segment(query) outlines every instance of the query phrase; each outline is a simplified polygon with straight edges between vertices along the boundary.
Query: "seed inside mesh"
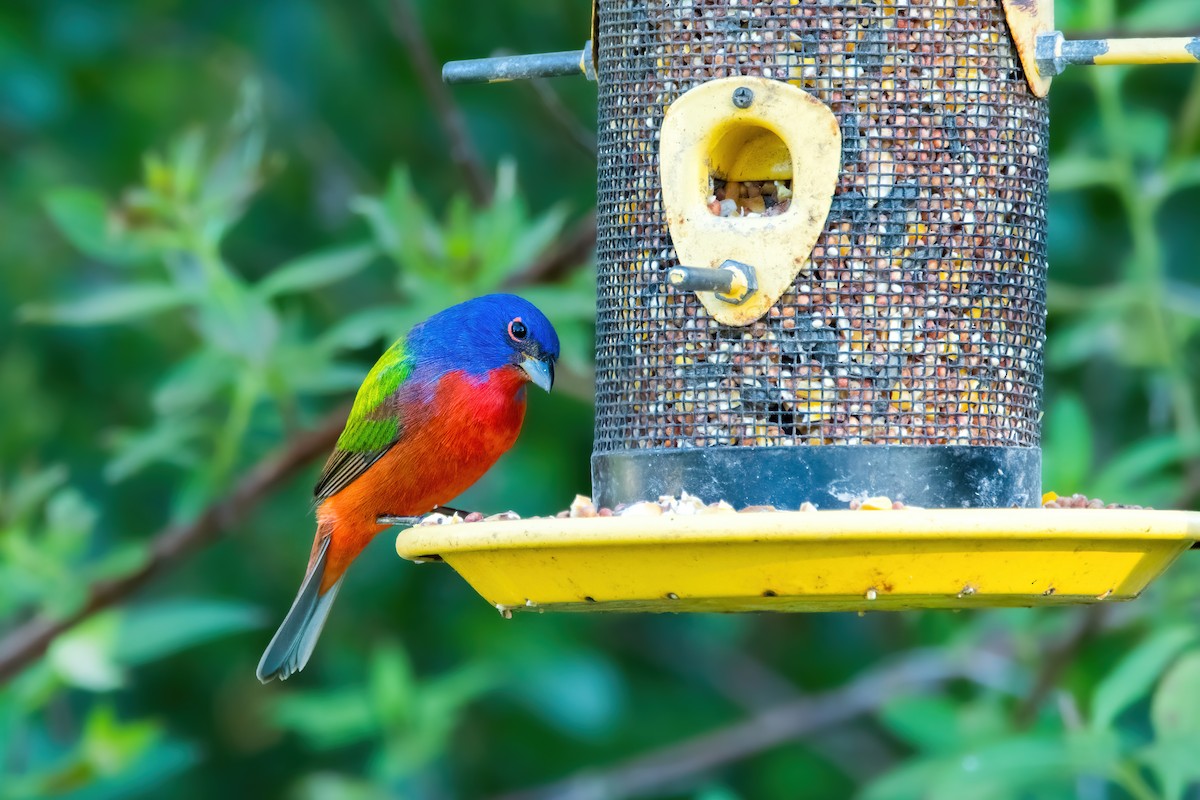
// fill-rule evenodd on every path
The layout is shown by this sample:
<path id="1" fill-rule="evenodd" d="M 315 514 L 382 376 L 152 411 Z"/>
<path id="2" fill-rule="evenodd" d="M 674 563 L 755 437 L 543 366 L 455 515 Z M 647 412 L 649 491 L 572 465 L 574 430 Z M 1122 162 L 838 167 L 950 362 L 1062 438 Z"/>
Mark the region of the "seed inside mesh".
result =
<path id="1" fill-rule="evenodd" d="M 1037 446 L 1039 438 L 1045 267 L 1046 104 L 1029 93 L 998 0 L 881 0 L 877 3 L 821 0 L 601 0 L 599 7 L 599 196 L 597 453 L 675 447 L 891 444 Z M 682 93 L 704 81 L 731 76 L 760 76 L 797 85 L 826 104 L 839 120 L 843 144 L 841 171 L 823 233 L 803 262 L 795 282 L 762 320 L 741 329 L 716 324 L 691 293 L 669 291 L 664 278 L 676 260 L 663 212 L 658 181 L 658 131 L 667 108 Z M 709 211 L 726 216 L 782 213 L 786 182 L 735 181 L 728 175 L 713 175 Z"/>

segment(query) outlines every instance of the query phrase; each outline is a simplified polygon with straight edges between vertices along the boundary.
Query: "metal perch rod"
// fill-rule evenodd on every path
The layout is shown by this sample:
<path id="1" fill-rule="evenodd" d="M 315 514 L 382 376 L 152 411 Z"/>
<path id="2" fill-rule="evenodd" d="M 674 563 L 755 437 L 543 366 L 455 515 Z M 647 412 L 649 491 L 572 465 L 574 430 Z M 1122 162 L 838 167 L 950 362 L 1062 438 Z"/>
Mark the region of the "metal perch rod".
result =
<path id="1" fill-rule="evenodd" d="M 1200 63 L 1200 37 L 1067 40 L 1060 31 L 1040 35 L 1037 40 L 1036 57 L 1039 71 L 1045 76 L 1055 76 L 1063 72 L 1069 65 L 1128 65 L 1145 64 Z"/>
<path id="2" fill-rule="evenodd" d="M 581 50 L 527 55 L 516 55 L 448 62 L 443 66 L 442 77 L 444 82 L 450 84 L 499 82 L 544 77 L 582 75 L 590 79 L 595 78 L 590 43 Z"/>

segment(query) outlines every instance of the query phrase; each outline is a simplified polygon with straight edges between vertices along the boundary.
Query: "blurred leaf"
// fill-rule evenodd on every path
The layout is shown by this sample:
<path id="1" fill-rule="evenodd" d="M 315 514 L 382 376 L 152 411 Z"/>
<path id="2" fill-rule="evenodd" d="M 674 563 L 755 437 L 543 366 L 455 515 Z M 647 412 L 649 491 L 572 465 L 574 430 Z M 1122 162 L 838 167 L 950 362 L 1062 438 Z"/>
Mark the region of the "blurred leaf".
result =
<path id="1" fill-rule="evenodd" d="M 150 720 L 121 721 L 109 705 L 99 705 L 92 709 L 85 724 L 77 756 L 64 764 L 44 779 L 44 794 L 65 797 L 74 800 L 113 800 L 144 795 L 147 790 L 160 788 L 166 779 L 181 772 L 197 761 L 198 753 L 194 747 L 167 739 L 161 725 Z"/>
<path id="2" fill-rule="evenodd" d="M 199 645 L 234 634 L 263 627 L 267 619 L 261 610 L 248 604 L 219 600 L 174 598 L 124 610 L 122 614 L 113 645 L 113 657 L 116 662 L 128 666 L 142 665 Z"/>
<path id="3" fill-rule="evenodd" d="M 1072 392 L 1063 392 L 1049 406 L 1043 427 L 1043 484 L 1064 496 L 1081 491 L 1085 488 L 1085 482 L 1092 469 L 1093 449 L 1093 434 L 1086 407 L 1079 395 Z"/>
<path id="4" fill-rule="evenodd" d="M 1200 26 L 1200 5 L 1186 3 L 1182 4 L 1174 0 L 1139 0 L 1122 17 L 1122 28 L 1132 33 L 1148 33 L 1161 34 L 1166 31 L 1185 31 L 1189 28 Z"/>
<path id="5" fill-rule="evenodd" d="M 953 800 L 966 797 L 979 800 L 1020 797 L 1023 790 L 1035 787 L 1066 786 L 1080 764 L 1064 741 L 1054 736 L 1026 736 L 1007 739 L 942 758 L 912 760 L 869 784 L 861 796 L 866 800 Z"/>
<path id="6" fill-rule="evenodd" d="M 168 464 L 183 468 L 193 467 L 200 458 L 190 445 L 208 430 L 198 419 L 172 418 L 160 419 L 151 429 L 139 432 L 125 431 L 116 434 L 114 443 L 116 454 L 105 466 L 104 477 L 112 483 L 122 482 L 152 465 Z"/>
<path id="7" fill-rule="evenodd" d="M 1173 627 L 1155 632 L 1124 657 L 1110 673 L 1097 686 L 1092 698 L 1090 724 L 1093 730 L 1103 730 L 1112 727 L 1118 717 L 1125 709 L 1145 696 L 1162 673 L 1181 651 L 1195 641 L 1197 633 L 1194 629 Z"/>
<path id="8" fill-rule="evenodd" d="M 231 275 L 225 275 L 217 284 L 210 295 L 205 297 L 200 309 L 201 328 L 207 345 L 216 347 L 227 353 L 257 365 L 265 364 L 277 341 L 280 327 L 279 319 L 274 309 L 240 280 Z"/>
<path id="9" fill-rule="evenodd" d="M 362 778 L 328 772 L 315 772 L 302 777 L 296 790 L 288 795 L 293 800 L 395 800 L 396 795 L 382 788 L 374 786 L 370 781 Z"/>
<path id="10" fill-rule="evenodd" d="M 354 208 L 367 218 L 380 245 L 400 268 L 399 284 L 404 294 L 423 299 L 436 291 L 439 300 L 457 302 L 479 294 L 495 291 L 509 277 L 525 267 L 558 237 L 566 218 L 565 210 L 557 207 L 533 220 L 516 188 L 516 166 L 506 161 L 500 164 L 493 201 L 485 208 L 476 209 L 461 191 L 450 198 L 443 222 L 439 224 L 427 208 L 427 195 L 419 191 L 405 167 L 395 169 L 384 194 L 377 198 L 359 198 Z"/>
<path id="11" fill-rule="evenodd" d="M 696 794 L 693 800 L 742 800 L 741 796 L 735 792 L 724 786 L 715 785 L 703 788 Z"/>
<path id="12" fill-rule="evenodd" d="M 401 268 L 436 276 L 444 265 L 445 247 L 438 224 L 421 201 L 407 167 L 398 167 L 392 170 L 385 192 L 378 198 L 360 198 L 354 203 L 355 210 L 366 217 L 380 245 Z"/>
<path id="13" fill-rule="evenodd" d="M 64 484 L 69 476 L 65 466 L 55 465 L 30 474 L 23 474 L 16 477 L 11 485 L 2 494 L 3 501 L 0 505 L 0 518 L 11 520 L 23 518 L 33 513 L 46 502 L 53 492 Z"/>
<path id="14" fill-rule="evenodd" d="M 1066 154 L 1055 159 L 1049 172 L 1049 187 L 1052 192 L 1074 191 L 1102 186 L 1113 186 L 1117 184 L 1116 170 L 1113 163 L 1081 154 Z"/>
<path id="15" fill-rule="evenodd" d="M 1187 788 L 1196 786 L 1200 781 L 1200 760 L 1195 756 L 1200 750 L 1200 732 L 1190 731 L 1160 738 L 1138 751 L 1137 756 L 1139 761 L 1149 767 L 1157 777 L 1162 787 L 1163 800 L 1181 800 L 1184 796 Z"/>
<path id="16" fill-rule="evenodd" d="M 53 641 L 47 650 L 48 663 L 67 684 L 92 691 L 108 691 L 124 685 L 125 678 L 124 670 L 113 660 L 113 647 L 116 640 L 119 621 L 116 611 L 99 614 L 76 626 Z"/>
<path id="17" fill-rule="evenodd" d="M 1192 188 L 1200 185 L 1200 157 L 1194 157 L 1176 164 L 1168 173 L 1168 180 L 1171 191 L 1179 191 Z"/>
<path id="18" fill-rule="evenodd" d="M 1110 459 L 1101 472 L 1094 479 L 1091 486 L 1094 496 L 1101 497 L 1117 502 L 1123 502 L 1122 498 L 1128 495 L 1135 487 L 1161 475 L 1164 471 L 1179 464 L 1183 460 L 1195 454 L 1185 441 L 1173 435 L 1150 436 L 1132 444 Z"/>
<path id="19" fill-rule="evenodd" d="M 1131 153 L 1152 164 L 1160 163 L 1164 153 L 1168 153 L 1171 134 L 1171 121 L 1159 113 L 1135 108 L 1126 107 L 1121 122 L 1121 131 L 1125 138 L 1126 146 Z"/>
<path id="20" fill-rule="evenodd" d="M 380 344 L 379 353 L 425 317 L 420 310 L 398 306 L 386 306 L 367 309 L 354 313 L 331 328 L 318 338 L 316 345 L 317 351 L 332 352 L 344 349 L 356 349 L 376 344 Z"/>
<path id="21" fill-rule="evenodd" d="M 543 654 L 534 661 L 522 662 L 517 669 L 520 678 L 512 682 L 507 690 L 546 722 L 558 730 L 580 738 L 595 738 L 610 732 L 618 719 L 624 704 L 623 685 L 609 660 L 600 653 L 564 651 L 548 658 Z"/>
<path id="22" fill-rule="evenodd" d="M 556 325 L 563 320 L 574 320 L 594 323 L 596 314 L 595 293 L 594 284 L 580 284 L 574 282 L 564 285 L 536 286 L 524 287 L 516 293 L 545 311 Z"/>
<path id="23" fill-rule="evenodd" d="M 1048 340 L 1046 348 L 1046 360 L 1051 368 L 1062 370 L 1068 369 L 1098 356 L 1112 356 L 1120 351 L 1125 341 L 1124 331 L 1117 320 L 1108 315 L 1089 314 L 1080 316 L 1059 327 L 1052 338 Z"/>
<path id="24" fill-rule="evenodd" d="M 293 377 L 291 388 L 298 392 L 308 394 L 354 393 L 362 383 L 368 371 L 368 367 L 357 364 L 334 363 L 323 364 L 316 368 L 311 368 L 298 375 Z"/>
<path id="25" fill-rule="evenodd" d="M 210 400 L 231 384 L 236 376 L 237 363 L 226 354 L 212 349 L 203 349 L 170 366 L 155 388 L 151 403 L 159 415 L 172 415 L 194 410 L 198 406 Z"/>
<path id="26" fill-rule="evenodd" d="M 284 294 L 307 291 L 340 281 L 357 273 L 367 266 L 379 254 L 374 244 L 367 243 L 338 248 L 301 257 L 286 263 L 273 271 L 257 284 L 256 290 L 262 298 L 269 298 Z"/>
<path id="27" fill-rule="evenodd" d="M 99 193 L 87 189 L 75 187 L 63 187 L 46 192 L 44 203 L 47 213 L 64 236 L 85 255 L 107 263 L 120 264 L 145 258 L 146 254 L 129 236 L 122 232 L 110 221 L 107 203 Z"/>
<path id="28" fill-rule="evenodd" d="M 144 540 L 114 544 L 86 564 L 82 577 L 86 577 L 88 582 L 109 579 L 127 575 L 145 566 L 149 553 L 150 543 Z"/>
<path id="29" fill-rule="evenodd" d="M 382 722 L 390 726 L 402 725 L 411 722 L 414 709 L 416 689 L 410 663 L 404 649 L 394 643 L 388 643 L 376 648 L 372 655 L 368 689 L 372 702 Z"/>
<path id="30" fill-rule="evenodd" d="M 290 694 L 280 697 L 274 709 L 274 718 L 280 727 L 294 732 L 305 738 L 312 748 L 329 749 L 357 742 L 374 735 L 377 730 L 376 717 L 370 699 L 360 689 L 341 689 L 330 691 L 314 691 Z"/>
<path id="31" fill-rule="evenodd" d="M 860 795 L 863 800 L 925 800 L 934 796 L 932 790 L 935 781 L 946 768 L 944 762 L 939 758 L 911 757 L 869 783 Z M 984 800 L 984 796 L 976 795 L 980 800 Z"/>
<path id="32" fill-rule="evenodd" d="M 177 287 L 163 284 L 138 283 L 98 290 L 75 301 L 54 305 L 28 305 L 21 308 L 21 317 L 24 321 L 51 324 L 88 326 L 124 322 L 178 308 L 190 302 L 191 296 Z"/>
<path id="33" fill-rule="evenodd" d="M 1167 739 L 1184 734 L 1200 734 L 1200 651 L 1193 650 L 1183 655 L 1174 663 L 1160 682 L 1152 698 L 1151 715 L 1156 738 Z"/>
<path id="34" fill-rule="evenodd" d="M 160 732 L 153 744 L 143 750 L 135 758 L 122 760 L 108 777 L 99 777 L 92 785 L 62 796 L 68 800 L 118 800 L 123 798 L 152 797 L 161 792 L 170 781 L 198 763 L 202 755 L 196 746 L 163 738 Z"/>
<path id="35" fill-rule="evenodd" d="M 941 753 L 957 751 L 964 744 L 959 727 L 957 707 L 947 698 L 934 695 L 893 698 L 880 710 L 879 720 L 891 733 L 921 752 Z"/>

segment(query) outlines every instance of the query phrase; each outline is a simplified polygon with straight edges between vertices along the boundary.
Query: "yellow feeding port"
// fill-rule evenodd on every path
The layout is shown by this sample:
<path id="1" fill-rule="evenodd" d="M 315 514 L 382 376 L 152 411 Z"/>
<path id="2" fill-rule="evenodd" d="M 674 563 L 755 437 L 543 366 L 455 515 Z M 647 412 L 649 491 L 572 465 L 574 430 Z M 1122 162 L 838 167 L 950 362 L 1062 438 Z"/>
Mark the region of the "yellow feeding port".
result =
<path id="1" fill-rule="evenodd" d="M 1133 599 L 1200 536 L 1200 512 L 1068 509 L 907 509 L 891 511 L 827 511 L 523 520 L 421 526 L 401 531 L 396 542 L 399 555 L 411 560 L 444 560 L 501 613 L 517 610 L 697 612 L 772 611 L 851 611 L 1057 605 Z"/>
<path id="2" fill-rule="evenodd" d="M 790 152 L 780 137 L 770 130 L 753 124 L 744 123 L 734 125 L 720 134 L 713 145 L 710 157 L 710 172 L 713 177 L 730 181 L 777 181 L 791 180 L 793 176 L 792 160 Z"/>

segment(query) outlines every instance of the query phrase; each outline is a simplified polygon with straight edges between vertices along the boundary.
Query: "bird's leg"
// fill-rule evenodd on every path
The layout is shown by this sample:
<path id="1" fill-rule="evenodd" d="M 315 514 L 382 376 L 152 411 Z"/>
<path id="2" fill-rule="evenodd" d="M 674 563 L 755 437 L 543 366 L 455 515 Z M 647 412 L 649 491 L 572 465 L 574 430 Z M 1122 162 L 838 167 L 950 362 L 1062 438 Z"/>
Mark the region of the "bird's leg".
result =
<path id="1" fill-rule="evenodd" d="M 427 514 L 418 516 L 405 516 L 383 515 L 378 516 L 376 522 L 380 524 L 403 526 L 413 527 L 417 525 L 428 516 L 431 514 L 438 513 L 447 516 L 453 516 L 464 517 L 468 516 L 471 512 L 440 505 Z"/>
<path id="2" fill-rule="evenodd" d="M 381 515 L 375 520 L 379 524 L 386 525 L 405 526 L 410 527 L 415 526 L 420 523 L 423 517 L 419 516 L 405 516 Z"/>

